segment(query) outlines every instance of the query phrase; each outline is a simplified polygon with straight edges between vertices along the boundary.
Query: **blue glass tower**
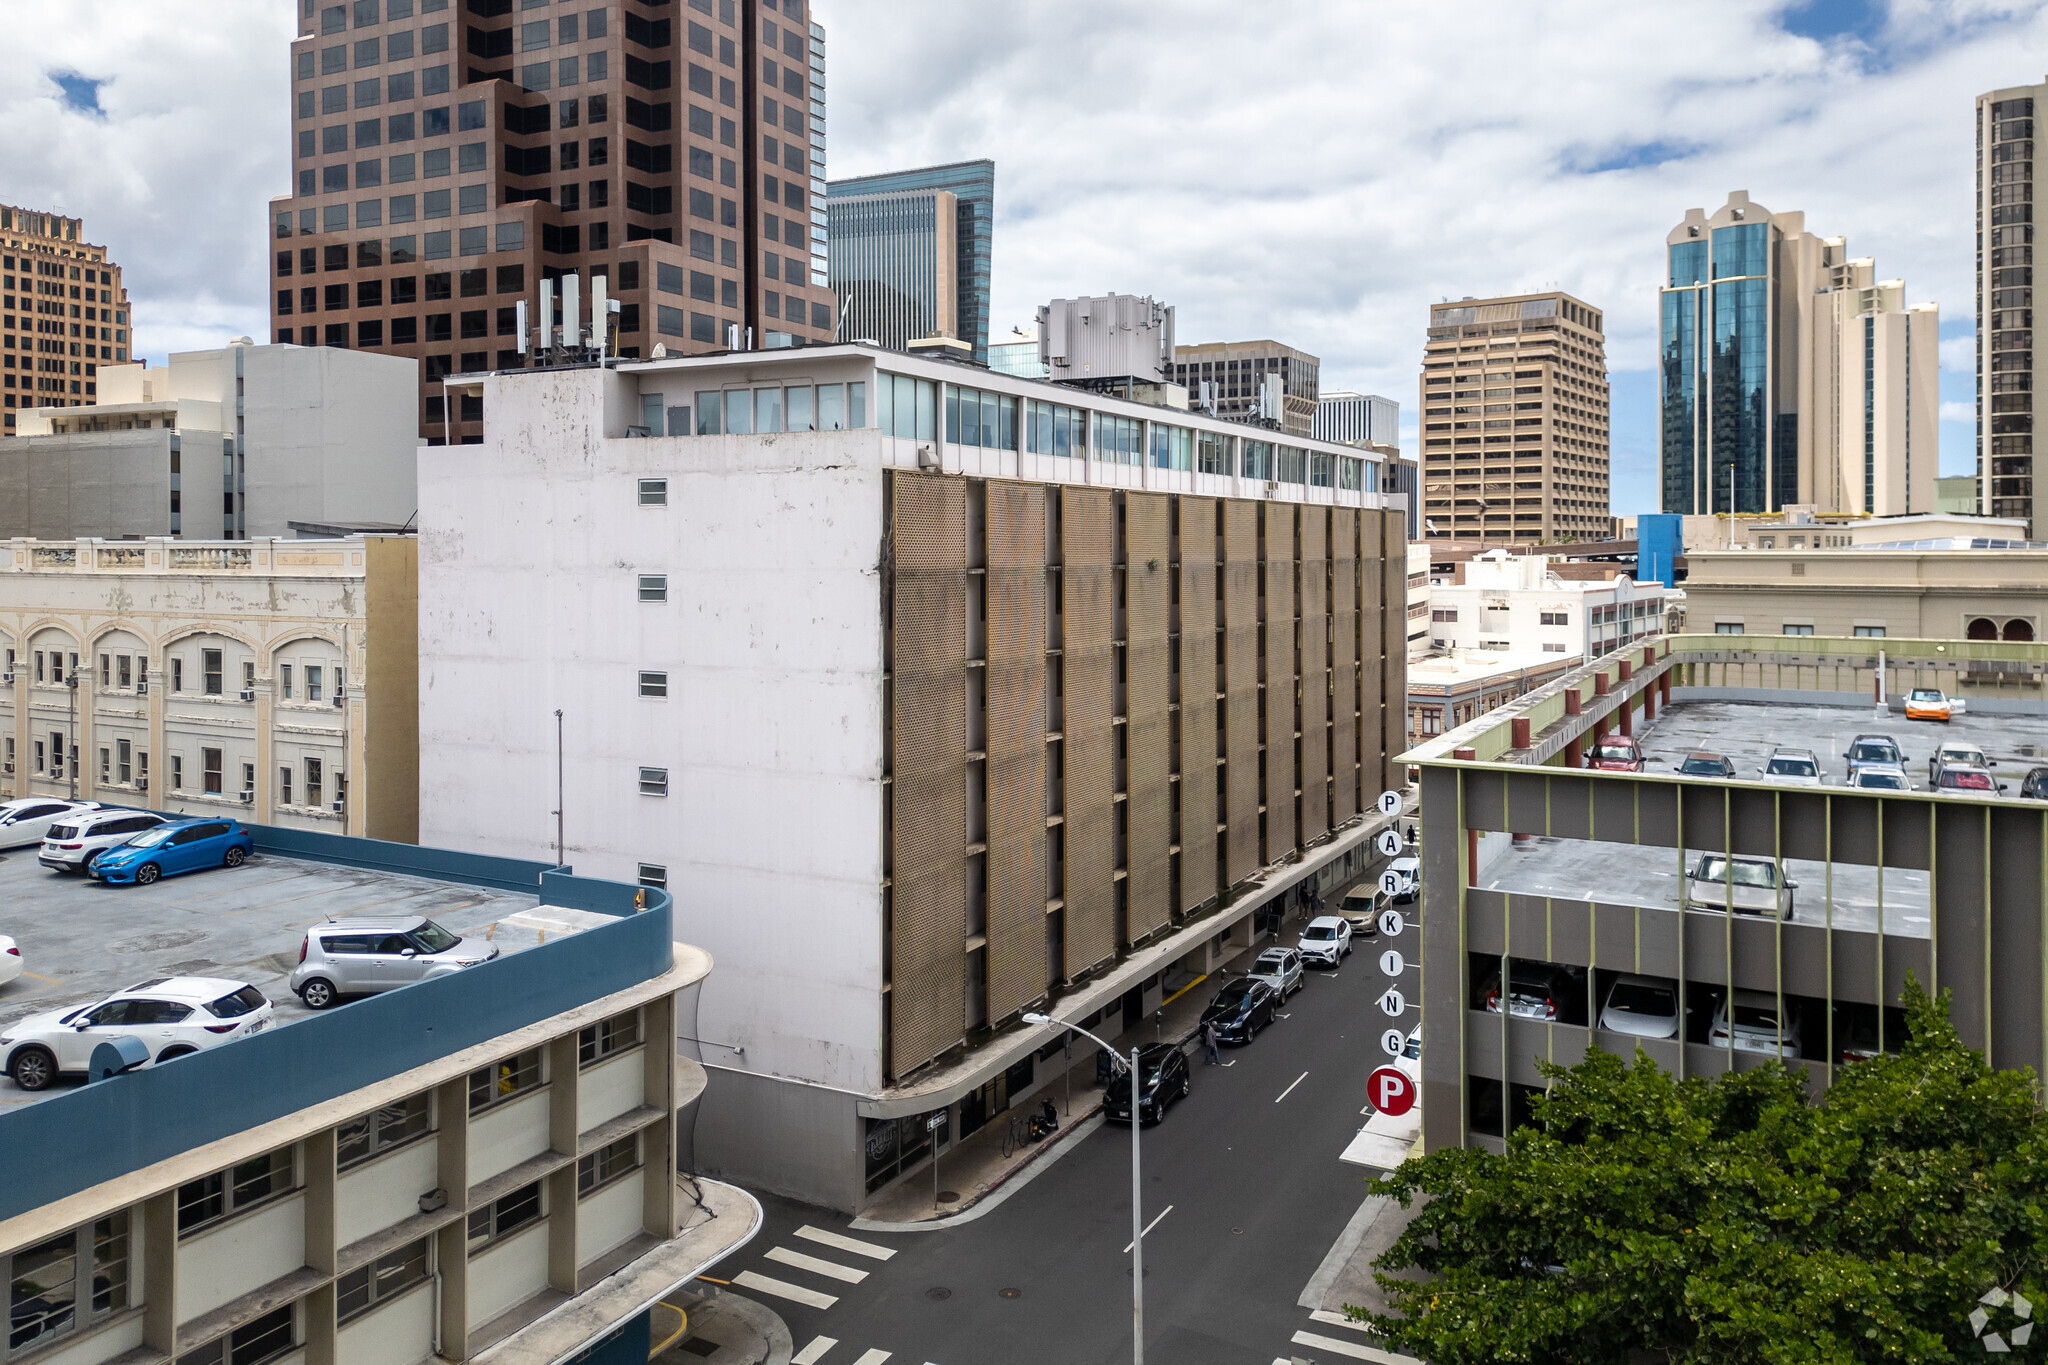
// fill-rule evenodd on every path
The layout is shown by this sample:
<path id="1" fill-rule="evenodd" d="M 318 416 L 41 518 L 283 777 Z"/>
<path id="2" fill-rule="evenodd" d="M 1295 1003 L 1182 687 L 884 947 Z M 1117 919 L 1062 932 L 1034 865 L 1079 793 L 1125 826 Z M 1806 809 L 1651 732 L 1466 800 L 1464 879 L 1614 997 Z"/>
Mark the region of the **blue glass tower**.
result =
<path id="1" fill-rule="evenodd" d="M 833 181 L 828 187 L 828 202 L 846 197 L 912 191 L 946 190 L 957 196 L 956 250 L 957 320 L 953 336 L 972 345 L 976 360 L 986 365 L 988 359 L 994 182 L 994 162 L 986 159 Z"/>

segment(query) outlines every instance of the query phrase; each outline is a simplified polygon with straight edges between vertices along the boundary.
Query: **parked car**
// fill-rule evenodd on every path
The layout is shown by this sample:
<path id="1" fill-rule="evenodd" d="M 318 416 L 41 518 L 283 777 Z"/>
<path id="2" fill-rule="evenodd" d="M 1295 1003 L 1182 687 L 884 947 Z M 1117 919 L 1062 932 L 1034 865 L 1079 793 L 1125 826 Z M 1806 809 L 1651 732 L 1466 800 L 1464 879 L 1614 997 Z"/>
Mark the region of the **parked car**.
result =
<path id="1" fill-rule="evenodd" d="M 14 939 L 5 935 L 0 935 L 0 985 L 4 985 L 21 976 L 24 966 L 24 960 Z"/>
<path id="2" fill-rule="evenodd" d="M 1759 773 L 1764 782 L 1785 786 L 1817 787 L 1822 785 L 1822 771 L 1818 756 L 1811 750 L 1779 747 L 1773 749 Z"/>
<path id="3" fill-rule="evenodd" d="M 1386 869 L 1401 879 L 1399 888 L 1394 892 L 1393 899 L 1396 903 L 1409 903 L 1415 901 L 1419 892 L 1419 856 L 1405 855 L 1391 859 Z"/>
<path id="4" fill-rule="evenodd" d="M 1675 982 L 1664 978 L 1625 973 L 1617 976 L 1610 987 L 1598 1021 L 1601 1028 L 1638 1037 L 1671 1038 L 1678 1036 L 1682 1022 L 1682 1011 Z"/>
<path id="5" fill-rule="evenodd" d="M 1739 914 L 1776 914 L 1785 921 L 1794 918 L 1794 895 L 1799 884 L 1784 878 L 1781 867 L 1771 859 L 1739 856 L 1731 858 L 1719 853 L 1703 853 L 1687 881 L 1686 907 L 1718 912 L 1730 906 Z"/>
<path id="6" fill-rule="evenodd" d="M 2030 769 L 2022 781 L 2020 794 L 2024 799 L 2048 800 L 2048 766 L 2038 766 Z"/>
<path id="7" fill-rule="evenodd" d="M 1681 775 L 1693 777 L 1732 778 L 1736 776 L 1735 765 L 1723 755 L 1703 751 L 1690 754 L 1674 766 Z"/>
<path id="8" fill-rule="evenodd" d="M 1946 696 L 1941 689 L 1933 688 L 1916 688 L 1909 692 L 1905 705 L 1905 713 L 1908 720 L 1923 720 L 1947 722 L 1965 710 L 1964 698 Z"/>
<path id="9" fill-rule="evenodd" d="M 1264 981 L 1249 977 L 1242 977 L 1230 981 L 1212 1000 L 1201 1016 L 1201 1024 L 1215 1023 L 1223 1040 L 1250 1043 L 1259 1029 L 1274 1022 L 1278 1000 L 1277 991 Z"/>
<path id="10" fill-rule="evenodd" d="M 1582 978 L 1560 966 L 1541 962 L 1513 960 L 1510 971 L 1507 1009 L 1511 1016 L 1571 1023 L 1583 1021 L 1585 988 Z M 1484 1010 L 1493 1013 L 1501 1013 L 1500 977 L 1497 968 L 1482 991 Z"/>
<path id="11" fill-rule="evenodd" d="M 1282 1003 L 1305 984 L 1301 954 L 1294 949 L 1283 947 L 1273 947 L 1262 952 L 1247 973 L 1248 977 L 1263 981 L 1277 991 Z"/>
<path id="12" fill-rule="evenodd" d="M 2006 784 L 1996 781 L 1989 772 L 1981 768 L 1970 767 L 1957 763 L 1949 763 L 1942 767 L 1931 790 L 1946 794 L 1992 795 L 2006 790 Z"/>
<path id="13" fill-rule="evenodd" d="M 88 1005 L 32 1015 L 4 1027 L 5 1037 L 0 1037 L 0 1065 L 22 1090 L 38 1091 L 52 1084 L 60 1075 L 86 1073 L 95 1047 L 109 1039 L 133 1036 L 148 1048 L 151 1063 L 160 1063 L 261 1032 L 273 1023 L 273 1006 L 254 985 L 224 978 L 175 977 L 146 981 Z"/>
<path id="14" fill-rule="evenodd" d="M 0 850 L 41 844 L 53 824 L 71 813 L 99 809 L 98 803 L 44 798 L 25 798 L 0 803 Z"/>
<path id="15" fill-rule="evenodd" d="M 1867 763 L 1857 769 L 1850 778 L 1848 785 L 1855 788 L 1881 790 L 1911 791 L 1916 789 L 1902 766 Z"/>
<path id="16" fill-rule="evenodd" d="M 1351 926 L 1354 942 L 1375 940 L 1378 936 L 1378 921 L 1380 913 L 1392 905 L 1394 898 L 1374 885 L 1361 884 L 1347 893 L 1338 906 L 1337 914 Z"/>
<path id="17" fill-rule="evenodd" d="M 89 877 L 112 884 L 150 885 L 163 877 L 208 867 L 239 867 L 253 851 L 253 837 L 237 821 L 200 818 L 164 822 L 100 853 L 86 869 Z"/>
<path id="18" fill-rule="evenodd" d="M 1139 1072 L 1138 1119 L 1141 1124 L 1158 1122 L 1171 1104 L 1190 1093 L 1190 1073 L 1186 1058 L 1177 1045 L 1156 1043 L 1139 1048 L 1137 1063 Z M 1129 1122 L 1131 1118 L 1131 1078 L 1128 1070 L 1120 1068 L 1105 1089 L 1104 1115 L 1107 1120 Z"/>
<path id="19" fill-rule="evenodd" d="M 1341 916 L 1321 915 L 1311 920 L 1299 938 L 1297 948 L 1305 962 L 1334 967 L 1351 951 L 1352 928 Z"/>
<path id="20" fill-rule="evenodd" d="M 1996 766 L 1994 761 L 1989 760 L 1981 748 L 1967 741 L 1945 741 L 1936 748 L 1929 761 L 1929 788 L 1938 788 L 1941 771 L 1946 766 L 1958 766 L 1967 768 L 1986 769 Z"/>
<path id="21" fill-rule="evenodd" d="M 1890 735 L 1875 733 L 1862 733 L 1852 739 L 1844 755 L 1851 786 L 1856 773 L 1863 767 L 1869 765 L 1902 767 L 1908 760 L 1895 740 Z"/>
<path id="22" fill-rule="evenodd" d="M 1733 1046 L 1734 1050 L 1796 1059 L 1801 1056 L 1800 1031 L 1797 1020 L 1781 1018 L 1777 999 L 1771 993 L 1749 990 L 1736 990 L 1733 994 L 1733 1019 L 1731 1027 L 1729 1001 L 1724 999 L 1716 1006 L 1708 1039 L 1712 1045 L 1724 1047 Z"/>
<path id="23" fill-rule="evenodd" d="M 65 873 L 84 872 L 106 850 L 126 842 L 133 836 L 167 822 L 167 817 L 150 812 L 121 808 L 105 808 L 71 814 L 50 825 L 39 851 L 38 860 L 41 865 Z"/>
<path id="24" fill-rule="evenodd" d="M 1599 770 L 1639 772 L 1644 770 L 1645 759 L 1640 747 L 1632 736 L 1609 735 L 1593 746 L 1588 758 L 1587 767 Z"/>
<path id="25" fill-rule="evenodd" d="M 428 918 L 416 916 L 361 916 L 329 920 L 311 927 L 302 940 L 299 962 L 288 979 L 289 986 L 310 1009 L 326 1009 L 343 996 L 378 993 L 458 971 L 496 958 L 499 949 L 480 936 L 459 936 Z"/>

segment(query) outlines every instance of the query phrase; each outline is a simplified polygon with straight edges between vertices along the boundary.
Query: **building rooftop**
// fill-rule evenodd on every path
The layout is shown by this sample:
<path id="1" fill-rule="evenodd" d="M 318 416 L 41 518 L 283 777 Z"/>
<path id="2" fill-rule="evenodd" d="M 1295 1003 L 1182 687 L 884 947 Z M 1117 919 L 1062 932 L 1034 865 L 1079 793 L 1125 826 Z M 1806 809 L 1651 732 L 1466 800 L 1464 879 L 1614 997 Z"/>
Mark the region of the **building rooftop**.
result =
<path id="1" fill-rule="evenodd" d="M 1548 670 L 1579 664 L 1581 655 L 1536 651 L 1459 651 L 1412 660 L 1408 665 L 1409 691 L 1450 688 L 1524 670 Z"/>

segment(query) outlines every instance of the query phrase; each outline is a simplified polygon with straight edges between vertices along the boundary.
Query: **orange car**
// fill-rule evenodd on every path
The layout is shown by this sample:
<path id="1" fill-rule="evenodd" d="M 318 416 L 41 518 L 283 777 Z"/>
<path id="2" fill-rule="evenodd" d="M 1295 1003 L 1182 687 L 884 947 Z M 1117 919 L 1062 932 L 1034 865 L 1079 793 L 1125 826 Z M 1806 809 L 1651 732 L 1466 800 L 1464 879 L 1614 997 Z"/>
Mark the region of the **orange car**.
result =
<path id="1" fill-rule="evenodd" d="M 1907 720 L 1951 721 L 1954 710 L 1960 709 L 1959 705 L 1938 689 L 1926 688 L 1916 688 L 1909 692 L 1905 706 Z"/>

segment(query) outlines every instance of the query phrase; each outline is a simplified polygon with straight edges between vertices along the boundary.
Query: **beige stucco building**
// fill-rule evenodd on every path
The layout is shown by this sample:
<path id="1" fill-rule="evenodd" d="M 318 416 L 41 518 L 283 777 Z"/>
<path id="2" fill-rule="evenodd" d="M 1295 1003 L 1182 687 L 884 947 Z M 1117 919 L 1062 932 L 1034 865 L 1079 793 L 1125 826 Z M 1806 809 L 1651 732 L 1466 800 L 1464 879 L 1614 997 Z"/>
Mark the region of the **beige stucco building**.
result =
<path id="1" fill-rule="evenodd" d="M 69 796 L 192 814 L 229 813 L 254 822 L 408 842 L 417 839 L 417 559 L 410 536 L 363 536 L 333 541 L 260 540 L 211 543 L 171 540 L 0 541 L 0 797 Z"/>
<path id="2" fill-rule="evenodd" d="M 1856 513 L 1822 513 L 1809 506 L 1791 506 L 1780 513 L 1748 515 L 1686 515 L 1680 524 L 1684 552 L 1724 549 L 1825 549 L 1896 544 L 1923 540 L 1962 537 L 2024 541 L 2026 525 L 2023 519 L 1982 517 L 1972 512 L 1937 511 L 1901 516 L 1871 517 Z"/>
<path id="3" fill-rule="evenodd" d="M 1688 629 L 1697 633 L 1893 637 L 1933 640 L 1970 639 L 2038 640 L 2048 617 L 2048 548 L 1968 549 L 1969 541 L 1956 538 L 1944 543 L 1951 548 L 1847 549 L 1815 553 L 1786 548 L 1688 552 L 1690 572 L 1686 585 Z"/>

